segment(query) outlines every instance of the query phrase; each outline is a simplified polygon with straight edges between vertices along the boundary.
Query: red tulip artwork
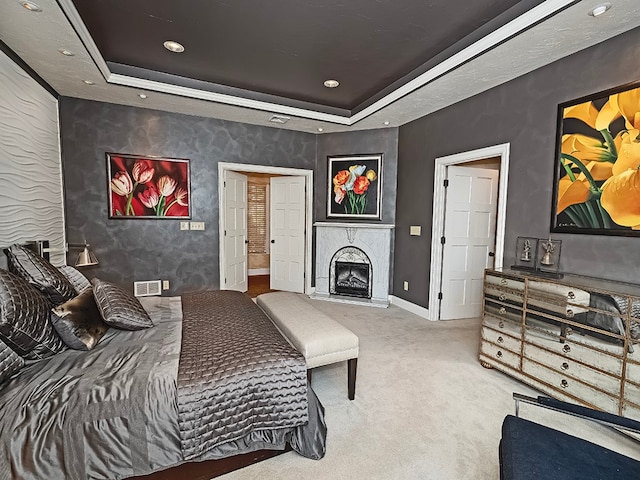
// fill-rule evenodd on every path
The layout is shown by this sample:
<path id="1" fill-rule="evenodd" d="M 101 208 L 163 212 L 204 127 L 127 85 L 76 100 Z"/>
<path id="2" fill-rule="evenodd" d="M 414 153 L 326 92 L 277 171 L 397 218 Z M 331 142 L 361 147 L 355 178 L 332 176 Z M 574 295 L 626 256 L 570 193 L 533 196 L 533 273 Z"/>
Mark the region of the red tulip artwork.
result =
<path id="1" fill-rule="evenodd" d="M 165 219 L 190 219 L 190 183 L 189 160 L 183 159 L 151 157 L 111 153 L 107 153 L 109 205 L 109 218 L 124 219 L 144 218 Z"/>

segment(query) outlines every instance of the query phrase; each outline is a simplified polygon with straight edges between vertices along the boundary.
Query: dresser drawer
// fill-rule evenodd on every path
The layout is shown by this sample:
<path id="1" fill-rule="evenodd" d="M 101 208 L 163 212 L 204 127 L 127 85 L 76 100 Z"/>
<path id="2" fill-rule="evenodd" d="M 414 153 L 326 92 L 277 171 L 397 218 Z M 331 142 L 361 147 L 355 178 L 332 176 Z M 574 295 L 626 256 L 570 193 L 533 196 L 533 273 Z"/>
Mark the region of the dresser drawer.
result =
<path id="1" fill-rule="evenodd" d="M 520 355 L 512 352 L 500 346 L 491 343 L 485 340 L 481 341 L 481 346 L 480 353 L 499 363 L 506 365 L 518 371 L 520 370 Z"/>
<path id="2" fill-rule="evenodd" d="M 625 382 L 624 396 L 625 400 L 630 401 L 640 406 L 640 385 L 631 383 L 629 382 Z"/>
<path id="3" fill-rule="evenodd" d="M 519 355 L 520 354 L 522 342 L 521 342 L 520 338 L 515 338 L 509 335 L 504 332 L 499 332 L 489 328 L 482 328 L 482 339 L 495 344 L 501 347 Z"/>
<path id="4" fill-rule="evenodd" d="M 602 352 L 571 340 L 566 340 L 563 344 L 559 338 L 550 336 L 541 331 L 529 328 L 525 328 L 524 337 L 524 342 L 549 350 L 552 354 L 556 354 L 564 358 L 577 360 L 585 364 L 592 365 L 596 365 L 599 369 L 618 377 L 622 376 L 622 358 Z"/>
<path id="5" fill-rule="evenodd" d="M 513 293 L 520 293 L 520 297 L 524 291 L 524 280 L 517 278 L 507 276 L 499 275 L 494 272 L 487 272 L 485 278 L 485 290 L 489 289 L 489 290 L 498 292 L 501 291 L 510 291 Z"/>
<path id="6" fill-rule="evenodd" d="M 556 390 L 564 394 L 572 396 L 592 405 L 597 408 L 612 413 L 618 413 L 618 397 L 610 396 L 561 373 L 537 364 L 525 358 L 522 363 L 524 373 L 540 381 L 544 382 Z"/>
<path id="7" fill-rule="evenodd" d="M 488 327 L 496 331 L 500 332 L 504 332 L 516 338 L 520 339 L 522 335 L 522 330 L 521 319 L 517 323 L 510 318 L 502 317 L 497 317 L 491 314 L 485 314 L 483 322 L 483 326 Z"/>
<path id="8" fill-rule="evenodd" d="M 640 405 L 631 405 L 627 403 L 623 404 L 622 412 L 622 416 L 634 419 L 640 421 Z"/>
<path id="9" fill-rule="evenodd" d="M 591 385 L 607 392 L 614 396 L 619 396 L 621 384 L 621 378 L 618 376 L 613 376 L 596 370 L 567 357 L 551 353 L 536 346 L 529 344 L 524 344 L 524 357 L 542 364 L 550 369 L 572 378 L 579 379 L 584 383 Z M 599 367 L 598 363 L 593 365 Z"/>

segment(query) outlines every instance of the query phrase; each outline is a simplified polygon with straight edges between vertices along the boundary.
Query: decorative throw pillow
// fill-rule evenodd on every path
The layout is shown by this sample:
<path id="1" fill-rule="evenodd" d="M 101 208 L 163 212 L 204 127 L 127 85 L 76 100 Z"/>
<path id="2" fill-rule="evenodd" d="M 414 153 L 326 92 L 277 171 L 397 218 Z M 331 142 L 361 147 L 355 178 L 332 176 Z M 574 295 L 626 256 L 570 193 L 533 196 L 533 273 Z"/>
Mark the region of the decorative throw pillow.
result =
<path id="1" fill-rule="evenodd" d="M 9 262 L 9 269 L 43 292 L 53 305 L 58 305 L 74 297 L 76 292 L 73 286 L 59 270 L 45 259 L 26 247 L 14 243 L 6 252 Z"/>
<path id="2" fill-rule="evenodd" d="M 148 314 L 144 309 L 137 298 L 123 289 L 106 281 L 95 278 L 91 280 L 94 296 L 104 322 L 111 326 L 127 330 L 138 330 L 148 328 L 154 326 Z"/>
<path id="3" fill-rule="evenodd" d="M 41 292 L 21 278 L 5 270 L 0 270 L 0 339 L 19 355 L 27 359 L 38 359 L 47 357 L 64 350 L 66 347 L 53 328 L 49 320 L 50 303 Z"/>
<path id="4" fill-rule="evenodd" d="M 59 271 L 63 274 L 72 285 L 78 294 L 82 293 L 87 288 L 91 287 L 90 281 L 78 270 L 74 266 L 66 266 L 58 267 Z"/>
<path id="5" fill-rule="evenodd" d="M 8 346 L 0 340 L 0 383 L 1 383 L 8 379 L 21 369 L 25 364 L 24 359 L 17 354 Z"/>
<path id="6" fill-rule="evenodd" d="M 92 288 L 90 286 L 73 299 L 66 302 L 52 309 L 51 321 L 56 331 L 66 345 L 75 350 L 91 350 L 99 341 L 109 328 L 103 321 L 95 301 Z"/>

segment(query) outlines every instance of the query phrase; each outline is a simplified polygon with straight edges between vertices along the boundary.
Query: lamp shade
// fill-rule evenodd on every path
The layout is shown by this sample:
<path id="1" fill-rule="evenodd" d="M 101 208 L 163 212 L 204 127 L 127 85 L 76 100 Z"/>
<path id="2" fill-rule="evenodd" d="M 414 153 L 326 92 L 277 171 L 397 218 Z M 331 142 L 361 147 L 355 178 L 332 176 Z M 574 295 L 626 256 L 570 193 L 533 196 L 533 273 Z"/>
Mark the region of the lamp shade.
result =
<path id="1" fill-rule="evenodd" d="M 89 249 L 89 244 L 85 245 L 83 250 L 78 256 L 75 266 L 79 267 L 96 265 L 99 263 L 96 257 Z"/>

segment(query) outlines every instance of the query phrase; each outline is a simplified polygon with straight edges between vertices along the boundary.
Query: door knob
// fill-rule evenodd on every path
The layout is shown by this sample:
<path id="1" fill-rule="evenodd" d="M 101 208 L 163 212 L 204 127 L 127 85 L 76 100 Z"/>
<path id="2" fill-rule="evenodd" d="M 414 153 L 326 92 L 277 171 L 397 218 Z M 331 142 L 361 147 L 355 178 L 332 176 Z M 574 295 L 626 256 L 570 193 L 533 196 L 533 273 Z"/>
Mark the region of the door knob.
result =
<path id="1" fill-rule="evenodd" d="M 271 242 L 273 245 L 275 242 L 275 240 L 272 239 Z"/>
<path id="2" fill-rule="evenodd" d="M 491 257 L 494 257 L 495 255 L 495 253 L 494 252 L 490 252 L 487 254 Z"/>
<path id="3" fill-rule="evenodd" d="M 245 239 L 244 243 L 247 244 L 249 243 L 248 239 Z"/>

